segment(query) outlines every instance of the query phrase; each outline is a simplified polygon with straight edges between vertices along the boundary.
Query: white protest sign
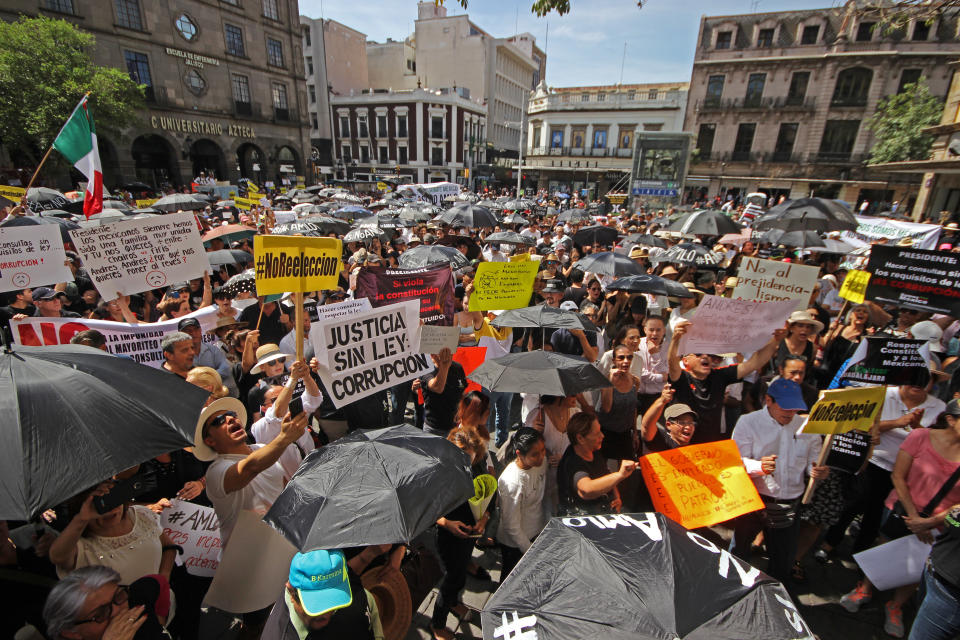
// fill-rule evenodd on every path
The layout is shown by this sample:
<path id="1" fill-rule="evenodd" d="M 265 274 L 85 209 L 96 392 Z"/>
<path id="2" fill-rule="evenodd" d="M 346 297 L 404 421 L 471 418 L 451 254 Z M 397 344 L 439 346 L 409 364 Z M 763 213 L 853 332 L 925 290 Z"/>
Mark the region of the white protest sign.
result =
<path id="1" fill-rule="evenodd" d="M 424 325 L 420 329 L 420 347 L 419 349 L 421 353 L 434 354 L 439 353 L 442 349 L 447 348 L 452 352 L 457 350 L 459 342 L 459 325 L 447 326 Z"/>
<path id="2" fill-rule="evenodd" d="M 275 211 L 274 213 L 275 223 L 278 224 L 291 223 L 296 222 L 297 218 L 296 212 L 292 211 Z"/>
<path id="3" fill-rule="evenodd" d="M 176 558 L 177 565 L 185 566 L 187 572 L 193 575 L 209 577 L 214 575 L 219 564 L 221 551 L 220 524 L 213 508 L 174 499 L 170 508 L 164 510 L 160 517 L 160 524 L 164 534 L 170 538 L 173 544 L 183 547 L 184 553 Z"/>
<path id="4" fill-rule="evenodd" d="M 333 319 L 321 319 L 311 325 L 310 338 L 320 362 L 318 373 L 335 406 L 339 408 L 357 400 L 420 376 L 434 369 L 432 362 L 425 354 L 419 353 L 419 300 L 398 303 Z"/>
<path id="5" fill-rule="evenodd" d="M 0 292 L 19 290 L 75 280 L 71 271 L 65 264 L 66 257 L 58 224 L 15 227 L 0 227 Z"/>
<path id="6" fill-rule="evenodd" d="M 870 216 L 855 216 L 858 224 L 857 230 L 851 231 L 846 231 L 841 234 L 840 239 L 856 247 L 864 247 L 881 240 L 891 245 L 903 238 L 908 237 L 912 239 L 914 248 L 927 249 L 936 249 L 941 230 L 939 225 L 917 223 Z"/>
<path id="7" fill-rule="evenodd" d="M 317 307 L 317 311 L 319 319 L 330 320 L 352 315 L 360 312 L 372 310 L 371 304 L 368 298 L 359 298 L 361 299 L 349 300 L 339 303 L 322 305 Z"/>
<path id="8" fill-rule="evenodd" d="M 730 299 L 706 295 L 696 308 L 691 325 L 681 339 L 680 354 L 694 353 L 709 354 L 738 353 L 749 354 L 758 350 L 768 342 L 775 330 L 783 328 L 786 320 L 795 308 L 794 300 L 764 302 Z"/>
<path id="9" fill-rule="evenodd" d="M 802 310 L 806 309 L 818 278 L 819 268 L 811 266 L 754 258 L 744 258 L 737 273 L 737 285 L 732 294 L 733 299 L 753 300 L 762 302 L 784 300 L 797 300 L 794 310 Z"/>
<path id="10" fill-rule="evenodd" d="M 918 583 L 931 550 L 931 545 L 920 541 L 915 535 L 908 535 L 855 554 L 854 559 L 870 580 L 878 589 L 885 590 Z"/>
<path id="11" fill-rule="evenodd" d="M 186 317 L 194 317 L 199 321 L 205 340 L 211 339 L 206 332 L 215 326 L 217 319 L 217 307 L 206 307 L 186 316 L 168 321 L 156 323 L 133 325 L 125 323 L 78 318 L 49 318 L 33 317 L 23 320 L 11 320 L 10 324 L 14 342 L 19 345 L 40 346 L 67 344 L 76 333 L 90 329 L 98 330 L 106 337 L 106 350 L 116 355 L 125 355 L 140 363 L 157 368 L 161 366 L 164 361 L 160 345 L 164 335 L 177 330 L 178 323 Z"/>
<path id="12" fill-rule="evenodd" d="M 138 220 L 122 221 L 107 225 L 78 229 L 70 232 L 74 244 L 81 256 L 92 280 L 103 298 L 108 300 L 116 298 L 118 293 L 128 295 L 166 286 L 172 283 L 199 277 L 210 269 L 193 213 L 185 212 Z"/>

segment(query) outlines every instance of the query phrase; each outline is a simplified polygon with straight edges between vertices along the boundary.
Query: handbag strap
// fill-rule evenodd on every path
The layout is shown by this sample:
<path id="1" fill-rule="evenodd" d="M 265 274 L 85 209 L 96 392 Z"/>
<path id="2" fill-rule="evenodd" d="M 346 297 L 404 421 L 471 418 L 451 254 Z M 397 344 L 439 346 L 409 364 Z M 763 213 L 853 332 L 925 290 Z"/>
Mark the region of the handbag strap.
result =
<path id="1" fill-rule="evenodd" d="M 960 465 L 958 467 L 940 488 L 927 505 L 924 511 L 924 517 L 928 517 L 933 514 L 933 511 L 952 489 L 960 479 Z"/>

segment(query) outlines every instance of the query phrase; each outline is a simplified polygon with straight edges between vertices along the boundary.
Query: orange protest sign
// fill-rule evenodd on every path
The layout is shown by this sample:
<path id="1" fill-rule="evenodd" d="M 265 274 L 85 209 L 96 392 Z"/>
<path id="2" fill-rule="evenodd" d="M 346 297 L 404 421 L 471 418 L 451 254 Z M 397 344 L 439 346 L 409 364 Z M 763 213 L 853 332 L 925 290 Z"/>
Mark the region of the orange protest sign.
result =
<path id="1" fill-rule="evenodd" d="M 657 510 L 688 529 L 714 525 L 762 508 L 763 504 L 755 487 L 744 467 L 735 441 L 728 440 L 684 447 L 644 456 L 640 461 L 643 476 Z"/>
<path id="2" fill-rule="evenodd" d="M 484 361 L 487 348 L 485 347 L 459 347 L 453 354 L 453 360 L 458 363 L 463 367 L 465 375 L 469 375 L 472 371 L 481 365 Z M 464 391 L 464 394 L 475 390 L 480 392 L 481 388 L 477 383 L 468 380 L 468 385 Z"/>

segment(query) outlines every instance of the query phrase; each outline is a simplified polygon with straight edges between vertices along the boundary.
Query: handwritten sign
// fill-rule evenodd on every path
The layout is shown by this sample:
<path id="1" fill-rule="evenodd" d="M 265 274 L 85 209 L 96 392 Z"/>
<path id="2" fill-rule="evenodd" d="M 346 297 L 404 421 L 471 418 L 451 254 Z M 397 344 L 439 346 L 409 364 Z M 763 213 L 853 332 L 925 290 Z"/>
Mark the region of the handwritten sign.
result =
<path id="1" fill-rule="evenodd" d="M 794 310 L 802 310 L 806 308 L 817 281 L 820 270 L 816 267 L 755 258 L 745 258 L 741 264 L 737 276 L 737 284 L 732 295 L 734 299 L 761 301 L 797 300 Z"/>
<path id="2" fill-rule="evenodd" d="M 368 311 L 372 308 L 368 299 L 364 298 L 353 300 L 347 300 L 343 302 L 332 304 L 328 304 L 317 307 L 317 314 L 316 318 L 311 317 L 312 320 L 319 321 L 321 317 L 326 320 L 331 320 L 351 315 L 364 311 Z"/>
<path id="3" fill-rule="evenodd" d="M 773 332 L 777 329 L 783 328 L 786 320 L 795 309 L 796 303 L 792 300 L 765 302 L 731 299 L 706 295 L 696 309 L 691 326 L 682 337 L 679 347 L 681 354 L 693 353 L 710 354 L 737 353 L 749 354 L 758 350 L 770 340 Z"/>
<path id="4" fill-rule="evenodd" d="M 19 202 L 20 198 L 24 196 L 26 192 L 26 188 L 6 185 L 0 185 L 0 196 L 4 196 L 17 202 Z"/>
<path id="5" fill-rule="evenodd" d="M 855 304 L 861 304 L 865 302 L 865 294 L 870 278 L 870 273 L 866 271 L 854 270 L 849 270 L 838 293 L 838 296 Z"/>
<path id="6" fill-rule="evenodd" d="M 800 429 L 801 433 L 826 435 L 854 430 L 869 431 L 883 407 L 885 394 L 885 386 L 875 386 L 822 391 L 818 400 L 811 409 L 807 419 Z"/>
<path id="7" fill-rule="evenodd" d="M 457 350 L 459 342 L 459 326 L 447 326 L 425 325 L 420 328 L 420 352 L 423 353 L 435 354 L 439 353 L 442 349 L 447 348 L 453 352 Z"/>
<path id="8" fill-rule="evenodd" d="M 158 200 L 155 198 L 151 198 L 149 199 L 141 199 L 135 200 L 136 208 L 147 208 L 154 204 Z"/>
<path id="9" fill-rule="evenodd" d="M 70 231 L 71 237 L 100 295 L 107 300 L 115 299 L 118 293 L 126 295 L 163 287 L 173 282 L 189 280 L 200 276 L 210 268 L 194 215 L 187 212 L 145 219 L 122 221 L 109 225 L 84 228 Z"/>
<path id="10" fill-rule="evenodd" d="M 73 275 L 70 269 L 65 265 L 66 257 L 58 225 L 36 225 L 21 227 L 0 227 L 0 292 L 19 290 L 45 285 L 73 281 Z"/>
<path id="11" fill-rule="evenodd" d="M 641 470 L 656 510 L 689 529 L 715 525 L 746 513 L 762 509 L 764 505 L 746 471 L 736 443 L 731 440 L 688 446 L 644 456 L 640 459 Z"/>
<path id="12" fill-rule="evenodd" d="M 469 311 L 485 311 L 495 309 L 516 309 L 528 306 L 533 292 L 533 286 L 539 266 L 537 262 L 524 261 L 520 262 L 484 262 L 478 265 L 477 272 L 474 281 L 474 290 L 469 299 Z"/>
<path id="13" fill-rule="evenodd" d="M 173 544 L 183 547 L 184 553 L 176 558 L 177 565 L 185 566 L 186 571 L 192 575 L 210 577 L 214 575 L 220 562 L 221 544 L 219 521 L 213 508 L 175 499 L 171 501 L 172 506 L 161 513 L 160 522 L 164 534 L 170 537 Z"/>
<path id="14" fill-rule="evenodd" d="M 258 295 L 264 295 L 332 289 L 336 289 L 341 268 L 342 245 L 339 239 L 276 235 L 264 236 L 254 236 L 255 274 Z"/>

